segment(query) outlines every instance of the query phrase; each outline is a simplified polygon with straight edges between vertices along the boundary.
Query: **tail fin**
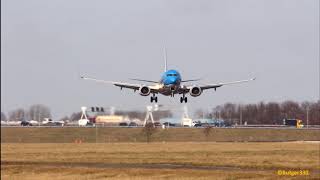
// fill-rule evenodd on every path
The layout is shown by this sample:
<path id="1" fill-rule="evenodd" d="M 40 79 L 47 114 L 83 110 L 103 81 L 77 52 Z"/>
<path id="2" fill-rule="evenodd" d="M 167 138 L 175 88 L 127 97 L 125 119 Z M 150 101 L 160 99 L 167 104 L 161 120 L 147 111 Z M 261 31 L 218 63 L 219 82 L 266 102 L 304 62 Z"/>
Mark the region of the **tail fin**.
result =
<path id="1" fill-rule="evenodd" d="M 166 47 L 164 47 L 164 62 L 165 60 L 164 68 L 164 72 L 168 71 L 167 70 L 167 56 Z"/>

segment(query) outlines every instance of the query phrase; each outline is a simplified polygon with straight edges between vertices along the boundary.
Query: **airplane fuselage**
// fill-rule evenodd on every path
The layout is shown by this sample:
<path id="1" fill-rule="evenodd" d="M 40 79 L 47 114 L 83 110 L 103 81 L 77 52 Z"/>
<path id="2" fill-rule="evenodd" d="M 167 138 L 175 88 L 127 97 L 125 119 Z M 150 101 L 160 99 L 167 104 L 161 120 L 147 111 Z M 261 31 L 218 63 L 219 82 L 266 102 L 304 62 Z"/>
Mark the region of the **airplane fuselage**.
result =
<path id="1" fill-rule="evenodd" d="M 180 73 L 176 70 L 169 70 L 165 72 L 164 72 L 161 78 L 160 83 L 160 84 L 164 86 L 159 90 L 159 94 L 160 93 L 167 96 L 172 95 L 178 93 L 178 92 L 181 82 L 182 79 Z"/>

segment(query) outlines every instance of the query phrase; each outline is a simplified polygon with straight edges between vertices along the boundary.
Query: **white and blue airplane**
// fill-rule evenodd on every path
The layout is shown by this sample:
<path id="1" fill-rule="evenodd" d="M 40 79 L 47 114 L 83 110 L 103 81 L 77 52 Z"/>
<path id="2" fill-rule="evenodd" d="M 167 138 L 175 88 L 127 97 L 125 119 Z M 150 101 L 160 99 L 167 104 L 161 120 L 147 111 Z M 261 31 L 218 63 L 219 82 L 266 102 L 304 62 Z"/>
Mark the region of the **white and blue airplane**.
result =
<path id="1" fill-rule="evenodd" d="M 141 96 L 148 96 L 152 93 L 150 100 L 152 104 L 153 101 L 157 103 L 158 101 L 156 94 L 160 94 L 173 97 L 176 94 L 183 95 L 180 98 L 180 102 L 183 103 L 183 102 L 187 103 L 188 99 L 187 100 L 186 94 L 190 94 L 193 98 L 201 95 L 203 91 L 209 89 L 214 89 L 216 92 L 216 89 L 222 86 L 227 85 L 233 84 L 242 83 L 250 81 L 255 80 L 255 78 L 244 80 L 230 82 L 224 83 L 209 84 L 201 85 L 183 85 L 187 82 L 198 81 L 201 79 L 183 80 L 180 74 L 177 70 L 167 70 L 167 59 L 166 52 L 164 49 L 165 55 L 165 69 L 160 81 L 147 80 L 143 79 L 130 79 L 133 80 L 148 83 L 153 83 L 148 85 L 144 84 L 137 84 L 118 82 L 101 80 L 90 77 L 83 76 L 80 78 L 87 80 L 91 80 L 104 83 L 112 84 L 116 86 L 120 87 L 120 89 L 124 88 L 133 89 L 135 93 L 137 90 Z"/>

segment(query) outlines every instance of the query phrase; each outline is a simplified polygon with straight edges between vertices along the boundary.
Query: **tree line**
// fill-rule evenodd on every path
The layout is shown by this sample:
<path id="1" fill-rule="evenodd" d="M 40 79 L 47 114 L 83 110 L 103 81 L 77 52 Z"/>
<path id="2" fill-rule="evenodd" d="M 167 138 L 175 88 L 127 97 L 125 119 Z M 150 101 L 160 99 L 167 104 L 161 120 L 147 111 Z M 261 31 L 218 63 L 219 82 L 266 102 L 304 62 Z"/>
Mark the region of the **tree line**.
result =
<path id="1" fill-rule="evenodd" d="M 45 105 L 41 104 L 37 104 L 30 106 L 28 109 L 18 108 L 11 111 L 9 111 L 8 116 L 3 112 L 1 112 L 1 121 L 21 121 L 28 120 L 43 121 L 44 118 L 51 118 L 51 111 L 49 107 Z"/>
<path id="2" fill-rule="evenodd" d="M 320 125 L 320 99 L 316 102 L 306 101 L 301 103 L 293 101 L 275 102 L 270 102 L 266 103 L 264 102 L 244 104 L 238 104 L 229 102 L 215 107 L 207 112 L 201 109 L 195 112 L 195 118 L 201 118 L 203 117 L 213 119 L 223 119 L 228 124 L 244 124 L 245 122 L 248 124 L 282 124 L 284 119 L 301 119 L 305 125 L 308 117 L 309 121 L 309 125 Z M 7 117 L 5 113 L 1 111 L 1 121 L 15 121 L 32 120 L 41 121 L 45 118 L 51 118 L 51 113 L 50 108 L 42 104 L 36 104 L 27 109 L 19 108 L 9 112 Z M 143 120 L 146 115 L 146 111 L 116 111 L 115 115 L 126 115 L 131 119 L 135 118 Z M 153 114 L 155 120 L 168 117 L 172 117 L 172 111 L 155 111 Z M 81 112 L 74 112 L 69 116 L 65 116 L 59 120 L 66 120 L 75 121 L 79 120 L 81 116 Z"/>
<path id="3" fill-rule="evenodd" d="M 304 124 L 308 123 L 307 122 L 307 117 L 309 120 L 309 125 L 320 125 L 320 99 L 316 102 L 306 101 L 301 103 L 293 101 L 275 102 L 269 102 L 267 103 L 263 102 L 248 104 L 244 104 L 226 103 L 222 105 L 219 105 L 212 109 L 212 112 L 205 115 L 210 118 L 221 119 L 225 120 L 228 124 L 244 124 L 245 120 L 249 124 L 283 124 L 283 119 L 302 119 Z"/>

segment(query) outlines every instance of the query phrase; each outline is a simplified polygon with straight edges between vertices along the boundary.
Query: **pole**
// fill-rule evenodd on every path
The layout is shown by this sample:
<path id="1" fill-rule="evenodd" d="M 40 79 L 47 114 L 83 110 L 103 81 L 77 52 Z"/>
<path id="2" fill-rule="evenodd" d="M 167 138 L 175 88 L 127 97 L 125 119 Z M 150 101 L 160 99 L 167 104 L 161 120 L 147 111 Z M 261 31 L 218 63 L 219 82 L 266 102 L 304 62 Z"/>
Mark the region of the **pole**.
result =
<path id="1" fill-rule="evenodd" d="M 38 117 L 39 127 L 40 125 L 40 109 L 38 107 Z"/>
<path id="2" fill-rule="evenodd" d="M 96 135 L 95 140 L 96 138 L 96 145 L 97 143 L 97 126 L 95 122 L 95 124 Z"/>
<path id="3" fill-rule="evenodd" d="M 242 125 L 242 106 L 241 105 L 239 106 L 240 110 L 240 125 Z"/>
<path id="4" fill-rule="evenodd" d="M 307 128 L 309 128 L 309 107 L 307 107 Z"/>

